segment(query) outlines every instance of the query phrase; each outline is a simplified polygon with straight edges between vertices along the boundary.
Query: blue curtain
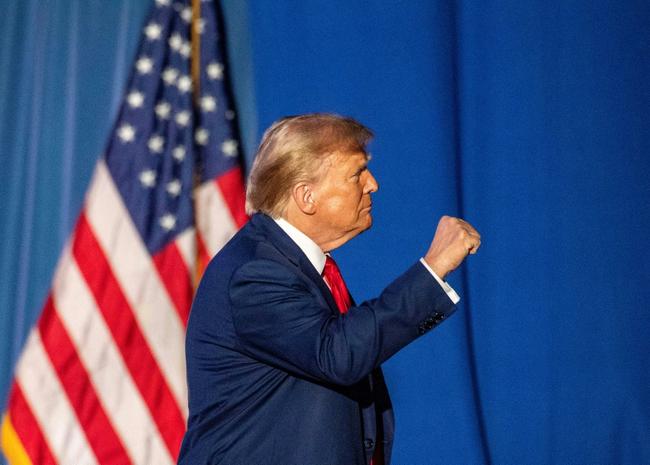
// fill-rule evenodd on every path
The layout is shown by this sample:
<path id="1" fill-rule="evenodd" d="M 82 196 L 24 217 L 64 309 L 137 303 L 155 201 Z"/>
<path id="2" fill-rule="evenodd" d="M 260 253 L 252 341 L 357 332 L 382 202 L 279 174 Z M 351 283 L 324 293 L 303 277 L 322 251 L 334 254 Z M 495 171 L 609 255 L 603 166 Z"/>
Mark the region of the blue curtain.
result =
<path id="1" fill-rule="evenodd" d="M 0 159 L 1 179 L 0 186 L 1 230 L 0 259 L 1 274 L 0 289 L 0 393 L 3 405 L 13 366 L 28 332 L 39 313 L 49 287 L 56 260 L 78 214 L 93 166 L 103 147 L 131 65 L 131 58 L 144 13 L 144 6 L 126 0 L 113 2 L 91 1 L 27 1 L 13 2 L 2 0 L 0 20 Z"/>
<path id="2" fill-rule="evenodd" d="M 397 415 L 394 464 L 650 464 L 650 252 L 644 241 L 650 230 L 650 8 L 648 1 L 573 0 L 479 2 L 411 0 L 407 2 L 284 0 L 256 2 L 224 1 L 238 105 L 249 159 L 261 131 L 281 115 L 330 110 L 356 117 L 376 130 L 371 167 L 379 180 L 374 228 L 337 251 L 337 258 L 356 300 L 372 297 L 392 278 L 425 252 L 441 214 L 462 215 L 483 234 L 483 248 L 450 278 L 462 299 L 458 314 L 390 360 L 385 368 Z M 0 130 L 1 170 L 0 393 L 4 397 L 14 361 L 46 295 L 55 261 L 77 215 L 93 165 L 104 145 L 149 2 L 46 1 L 2 2 L 0 21 Z"/>

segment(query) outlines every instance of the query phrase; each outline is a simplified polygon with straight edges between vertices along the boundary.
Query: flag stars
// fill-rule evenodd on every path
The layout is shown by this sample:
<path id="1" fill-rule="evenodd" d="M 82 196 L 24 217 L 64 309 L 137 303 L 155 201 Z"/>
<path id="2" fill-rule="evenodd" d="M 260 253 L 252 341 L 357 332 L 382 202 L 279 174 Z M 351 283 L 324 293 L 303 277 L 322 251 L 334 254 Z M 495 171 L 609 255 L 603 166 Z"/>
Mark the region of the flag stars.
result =
<path id="1" fill-rule="evenodd" d="M 131 124 L 125 123 L 118 128 L 117 133 L 119 139 L 124 143 L 128 143 L 133 141 L 135 137 L 135 129 Z"/>
<path id="2" fill-rule="evenodd" d="M 153 67 L 153 60 L 146 56 L 141 56 L 136 62 L 135 66 L 138 73 L 142 75 L 147 75 L 152 71 Z"/>
<path id="3" fill-rule="evenodd" d="M 186 153 L 186 148 L 180 145 L 178 146 L 177 146 L 173 149 L 172 154 L 173 157 L 176 161 L 181 162 L 185 159 Z"/>
<path id="4" fill-rule="evenodd" d="M 175 33 L 170 37 L 169 42 L 170 48 L 174 51 L 180 53 L 183 57 L 188 58 L 191 53 L 191 46 L 189 41 L 184 41 L 182 37 L 179 33 Z"/>
<path id="5" fill-rule="evenodd" d="M 151 188 L 155 186 L 156 182 L 156 172 L 153 170 L 145 170 L 140 173 L 138 178 L 140 182 L 144 187 Z"/>
<path id="6" fill-rule="evenodd" d="M 179 74 L 179 71 L 174 68 L 168 67 L 163 71 L 162 76 L 162 78 L 165 84 L 169 86 L 174 85 Z"/>
<path id="7" fill-rule="evenodd" d="M 170 213 L 166 213 L 159 219 L 159 223 L 162 228 L 169 232 L 169 231 L 173 230 L 176 224 L 176 217 Z"/>
<path id="8" fill-rule="evenodd" d="M 179 51 L 179 52 L 183 57 L 188 58 L 191 54 L 191 46 L 189 42 L 184 42 Z"/>
<path id="9" fill-rule="evenodd" d="M 180 194 L 182 186 L 180 181 L 177 179 L 175 179 L 166 184 L 166 190 L 169 195 L 173 197 L 177 197 Z"/>
<path id="10" fill-rule="evenodd" d="M 179 112 L 175 115 L 175 120 L 177 124 L 181 127 L 186 127 L 189 123 L 190 119 L 190 115 L 189 111 L 184 110 Z"/>
<path id="11" fill-rule="evenodd" d="M 144 94 L 141 92 L 137 91 L 133 91 L 128 94 L 126 99 L 129 106 L 133 109 L 141 108 L 144 102 Z"/>
<path id="12" fill-rule="evenodd" d="M 164 146 L 164 139 L 162 136 L 158 135 L 153 135 L 155 136 L 150 137 L 147 143 L 149 150 L 153 153 L 159 154 L 163 152 Z"/>
<path id="13" fill-rule="evenodd" d="M 207 144 L 209 137 L 209 131 L 204 128 L 198 128 L 195 133 L 195 140 L 198 145 L 202 145 L 203 146 Z"/>
<path id="14" fill-rule="evenodd" d="M 232 139 L 226 139 L 221 145 L 221 149 L 224 154 L 225 155 L 229 157 L 233 157 L 237 155 L 238 151 L 238 142 Z"/>
<path id="15" fill-rule="evenodd" d="M 176 51 L 178 52 L 182 46 L 184 42 L 180 34 L 179 33 L 176 33 L 172 34 L 168 42 L 172 50 Z"/>
<path id="16" fill-rule="evenodd" d="M 192 88 L 192 82 L 190 77 L 186 75 L 182 75 L 184 76 L 179 77 L 177 82 L 177 86 L 179 90 L 181 93 L 185 93 L 189 92 Z"/>
<path id="17" fill-rule="evenodd" d="M 153 41 L 158 40 L 161 36 L 162 31 L 162 27 L 158 24 L 154 22 L 150 22 L 144 29 L 144 33 L 149 41 Z"/>
<path id="18" fill-rule="evenodd" d="M 233 120 L 235 116 L 235 112 L 232 110 L 227 110 L 225 113 L 225 118 L 228 120 Z"/>
<path id="19" fill-rule="evenodd" d="M 217 106 L 217 102 L 216 100 L 213 96 L 207 95 L 203 96 L 200 100 L 200 105 L 203 111 L 206 112 L 213 112 L 215 111 Z"/>
<path id="20" fill-rule="evenodd" d="M 206 70 L 208 77 L 212 80 L 219 80 L 223 78 L 224 66 L 220 63 L 216 62 L 212 62 L 207 65 Z"/>
<path id="21" fill-rule="evenodd" d="M 156 4 L 158 7 L 169 6 L 170 4 L 170 0 L 156 0 Z"/>
<path id="22" fill-rule="evenodd" d="M 191 22 L 192 18 L 192 11 L 191 7 L 184 7 L 180 12 L 180 16 L 183 21 L 189 24 Z"/>
<path id="23" fill-rule="evenodd" d="M 171 111 L 171 105 L 165 101 L 161 101 L 155 106 L 154 110 L 159 119 L 165 120 L 168 119 Z"/>

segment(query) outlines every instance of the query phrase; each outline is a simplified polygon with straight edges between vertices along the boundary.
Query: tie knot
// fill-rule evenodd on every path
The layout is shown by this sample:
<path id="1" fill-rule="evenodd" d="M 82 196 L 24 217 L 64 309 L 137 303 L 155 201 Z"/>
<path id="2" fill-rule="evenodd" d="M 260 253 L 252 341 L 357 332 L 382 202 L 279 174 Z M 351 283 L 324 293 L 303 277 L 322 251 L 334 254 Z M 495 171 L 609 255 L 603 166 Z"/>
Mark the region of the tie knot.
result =
<path id="1" fill-rule="evenodd" d="M 323 277 L 329 286 L 335 301 L 341 313 L 345 313 L 351 305 L 351 298 L 348 291 L 336 262 L 329 256 L 327 256 L 323 273 Z"/>
<path id="2" fill-rule="evenodd" d="M 323 275 L 327 278 L 330 276 L 337 276 L 342 278 L 341 275 L 340 270 L 334 259 L 328 255 L 326 257 L 325 266 L 323 271 Z"/>

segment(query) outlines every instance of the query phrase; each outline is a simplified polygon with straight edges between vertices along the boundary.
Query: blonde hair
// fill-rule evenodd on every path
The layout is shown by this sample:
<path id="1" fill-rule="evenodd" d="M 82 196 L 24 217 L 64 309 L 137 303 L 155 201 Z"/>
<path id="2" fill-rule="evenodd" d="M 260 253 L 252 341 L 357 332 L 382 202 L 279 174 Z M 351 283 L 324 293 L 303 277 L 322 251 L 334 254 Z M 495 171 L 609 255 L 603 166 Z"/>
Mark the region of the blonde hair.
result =
<path id="1" fill-rule="evenodd" d="M 324 159 L 334 152 L 349 153 L 366 152 L 366 147 L 373 136 L 372 131 L 352 118 L 326 113 L 315 113 L 303 115 L 285 117 L 275 122 L 264 134 L 249 175 L 246 194 L 246 210 L 249 215 L 258 212 L 265 213 L 275 218 L 282 217 L 290 196 L 290 189 L 300 182 L 315 182 L 321 174 L 320 168 Z"/>

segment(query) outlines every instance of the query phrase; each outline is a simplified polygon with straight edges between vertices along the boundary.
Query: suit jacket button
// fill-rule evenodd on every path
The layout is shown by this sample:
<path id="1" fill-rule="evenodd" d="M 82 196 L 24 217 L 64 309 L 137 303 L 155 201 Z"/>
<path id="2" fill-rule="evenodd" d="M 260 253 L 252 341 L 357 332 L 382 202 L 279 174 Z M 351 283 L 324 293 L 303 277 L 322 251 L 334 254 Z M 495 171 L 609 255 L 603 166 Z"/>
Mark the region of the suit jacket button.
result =
<path id="1" fill-rule="evenodd" d="M 374 446 L 374 441 L 371 439 L 368 438 L 364 440 L 364 444 L 366 449 L 372 449 Z"/>

